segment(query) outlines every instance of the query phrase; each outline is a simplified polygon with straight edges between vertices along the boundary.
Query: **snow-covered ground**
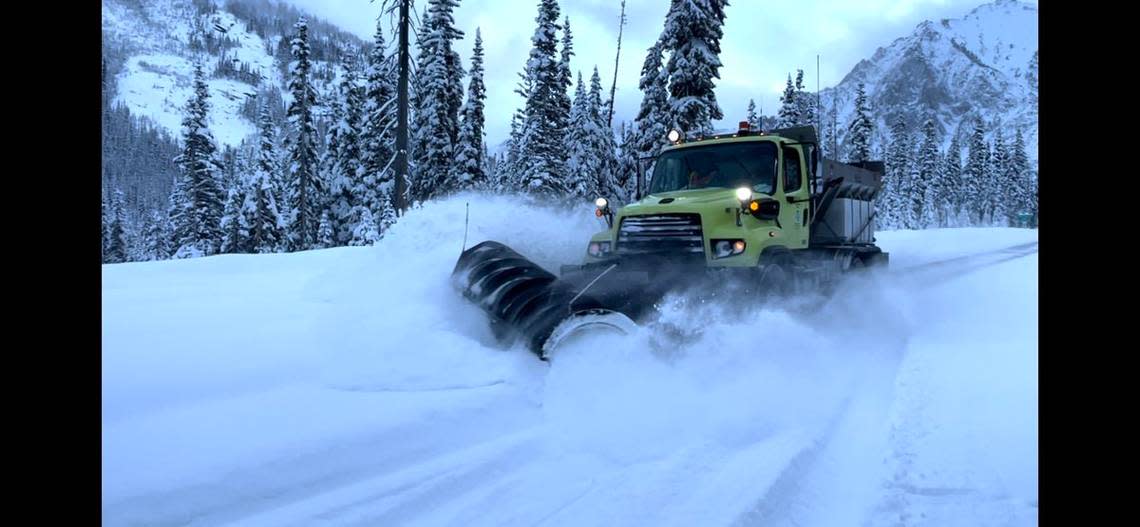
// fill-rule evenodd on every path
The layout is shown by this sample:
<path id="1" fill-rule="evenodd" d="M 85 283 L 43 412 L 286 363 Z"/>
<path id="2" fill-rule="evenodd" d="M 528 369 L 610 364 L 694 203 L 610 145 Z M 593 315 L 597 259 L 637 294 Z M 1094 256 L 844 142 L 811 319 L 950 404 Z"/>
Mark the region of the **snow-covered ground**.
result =
<path id="1" fill-rule="evenodd" d="M 879 244 L 892 253 L 892 273 L 852 283 L 816 312 L 710 305 L 662 314 L 663 321 L 703 332 L 682 343 L 663 344 L 650 327 L 640 334 L 580 341 L 543 364 L 523 350 L 496 347 L 482 312 L 455 293 L 448 278 L 463 243 L 465 203 L 471 203 L 467 247 L 487 238 L 503 241 L 548 268 L 579 259 L 589 235 L 600 228 L 589 207 L 552 209 L 521 205 L 515 199 L 462 196 L 409 213 L 378 246 L 275 255 L 241 255 L 103 266 L 103 516 L 105 525 L 873 525 L 1028 525 L 1037 523 L 1037 257 L 1031 250 L 979 259 L 953 259 L 1037 241 L 1035 230 L 969 229 L 878 233 Z M 913 272 L 939 260 L 949 262 L 935 275 Z"/>

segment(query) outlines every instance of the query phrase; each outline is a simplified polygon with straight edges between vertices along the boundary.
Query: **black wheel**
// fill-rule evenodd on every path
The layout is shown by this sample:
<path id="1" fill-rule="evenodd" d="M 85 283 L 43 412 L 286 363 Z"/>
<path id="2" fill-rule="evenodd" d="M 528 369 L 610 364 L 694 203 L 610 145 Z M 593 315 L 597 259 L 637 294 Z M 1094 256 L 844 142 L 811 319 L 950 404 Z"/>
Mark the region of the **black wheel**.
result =
<path id="1" fill-rule="evenodd" d="M 758 268 L 759 279 L 758 284 L 759 293 L 764 298 L 779 298 L 791 296 L 797 291 L 796 280 L 790 258 L 784 257 L 775 257 L 773 261 Z"/>

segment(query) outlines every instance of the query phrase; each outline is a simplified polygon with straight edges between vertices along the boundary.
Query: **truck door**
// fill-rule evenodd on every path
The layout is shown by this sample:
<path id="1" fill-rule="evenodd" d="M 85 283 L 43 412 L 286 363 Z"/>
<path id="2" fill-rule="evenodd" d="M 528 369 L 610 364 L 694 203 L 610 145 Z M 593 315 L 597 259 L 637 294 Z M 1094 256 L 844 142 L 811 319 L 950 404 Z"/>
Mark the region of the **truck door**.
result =
<path id="1" fill-rule="evenodd" d="M 785 244 L 789 249 L 807 248 L 809 229 L 808 206 L 810 199 L 810 189 L 807 183 L 806 164 L 799 147 L 783 146 L 783 176 L 781 180 L 784 196 L 780 204 L 780 220 Z"/>

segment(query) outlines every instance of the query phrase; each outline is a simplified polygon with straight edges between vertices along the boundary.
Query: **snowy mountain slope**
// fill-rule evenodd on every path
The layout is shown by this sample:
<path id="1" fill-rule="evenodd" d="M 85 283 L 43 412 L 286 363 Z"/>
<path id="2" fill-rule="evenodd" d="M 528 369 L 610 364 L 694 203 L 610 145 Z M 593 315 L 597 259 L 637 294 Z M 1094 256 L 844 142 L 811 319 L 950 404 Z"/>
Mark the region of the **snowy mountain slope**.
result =
<path id="1" fill-rule="evenodd" d="M 952 134 L 957 134 L 963 145 L 972 125 L 963 119 L 979 116 L 985 121 L 988 136 L 1000 125 L 1009 138 L 1019 126 L 1024 132 L 1029 156 L 1035 164 L 1037 157 L 1037 106 L 1029 83 L 1030 63 L 1038 49 L 1037 6 L 1012 0 L 998 0 L 980 6 L 961 18 L 923 22 L 909 35 L 878 49 L 873 56 L 858 63 L 837 86 L 820 92 L 825 121 L 830 122 L 831 109 L 835 107 L 841 151 L 845 152 L 846 123 L 851 122 L 857 84 L 865 83 L 878 135 L 877 144 L 881 146 L 889 135 L 889 126 L 896 117 L 902 117 L 912 132 L 918 131 L 926 117 L 935 117 L 946 147 Z"/>
<path id="2" fill-rule="evenodd" d="M 201 61 L 207 74 L 210 91 L 209 126 L 219 144 L 235 146 L 255 131 L 254 123 L 243 112 L 243 105 L 268 90 L 280 90 L 286 102 L 290 99 L 281 70 L 280 59 L 273 55 L 284 36 L 275 34 L 266 40 L 219 2 L 182 0 L 159 0 L 143 2 L 129 2 L 125 0 L 102 0 L 102 25 L 105 41 L 122 54 L 122 65 L 114 74 L 115 97 L 111 103 L 127 105 L 132 114 L 148 117 L 176 135 L 180 132 L 184 107 L 190 96 L 194 61 Z M 214 75 L 219 61 L 232 61 L 234 68 L 244 64 L 257 79 L 241 80 Z M 314 79 L 319 94 L 329 93 L 329 82 Z M 204 34 L 222 43 L 214 47 L 204 44 Z M 314 60 L 314 70 L 329 69 L 326 61 Z M 364 43 L 357 40 L 353 44 L 361 47 Z M 210 12 L 203 6 L 212 6 Z"/>
<path id="3" fill-rule="evenodd" d="M 650 352 L 658 336 L 646 334 L 581 342 L 543 365 L 523 350 L 493 346 L 483 313 L 454 292 L 448 278 L 464 239 L 465 204 L 471 204 L 467 246 L 487 238 L 504 241 L 549 268 L 580 258 L 584 241 L 599 228 L 590 210 L 557 210 L 521 205 L 517 199 L 461 196 L 410 211 L 378 246 L 271 255 L 231 255 L 185 260 L 103 266 L 103 524 L 328 525 L 753 525 L 893 524 L 924 525 L 1028 525 L 1036 523 L 1036 259 L 1031 256 L 998 263 L 931 285 L 888 274 L 872 284 L 855 283 L 816 313 L 712 305 L 663 315 L 668 323 L 707 329 L 663 360 Z M 954 229 L 877 234 L 896 270 L 1036 240 L 1036 230 Z"/>

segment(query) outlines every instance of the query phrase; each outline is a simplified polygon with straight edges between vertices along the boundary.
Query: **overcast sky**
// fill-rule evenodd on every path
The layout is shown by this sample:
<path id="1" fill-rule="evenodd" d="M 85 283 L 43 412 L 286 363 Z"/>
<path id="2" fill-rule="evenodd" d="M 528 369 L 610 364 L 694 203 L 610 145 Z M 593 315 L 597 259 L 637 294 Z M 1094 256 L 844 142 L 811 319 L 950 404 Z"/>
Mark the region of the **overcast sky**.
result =
<path id="1" fill-rule="evenodd" d="M 798 68 L 805 69 L 805 83 L 814 91 L 816 84 L 816 54 L 820 54 L 820 85 L 824 88 L 837 84 L 858 61 L 873 54 L 876 49 L 910 33 L 916 25 L 927 19 L 960 18 L 985 1 L 977 0 L 732 0 L 726 11 L 717 97 L 726 117 L 721 126 L 729 127 L 744 117 L 749 97 L 769 115 L 775 112 L 788 75 Z M 484 43 L 487 93 L 486 112 L 487 143 L 493 149 L 509 135 L 510 116 L 523 102 L 513 91 L 529 52 L 539 0 L 462 0 L 455 14 L 456 24 L 468 35 L 456 45 L 467 69 L 476 28 L 481 28 Z M 575 77 L 580 70 L 587 85 L 596 64 L 607 93 L 613 78 L 620 0 L 559 0 L 563 17 L 569 16 L 575 54 L 571 64 Z M 615 108 L 615 123 L 635 117 L 641 98 L 637 85 L 646 51 L 660 35 L 670 0 L 626 0 L 627 23 L 624 30 Z M 380 0 L 288 0 L 312 14 L 336 24 L 368 41 L 373 37 Z M 415 0 L 417 9 L 423 9 L 427 0 Z M 395 43 L 395 35 L 385 34 L 388 42 Z"/>

